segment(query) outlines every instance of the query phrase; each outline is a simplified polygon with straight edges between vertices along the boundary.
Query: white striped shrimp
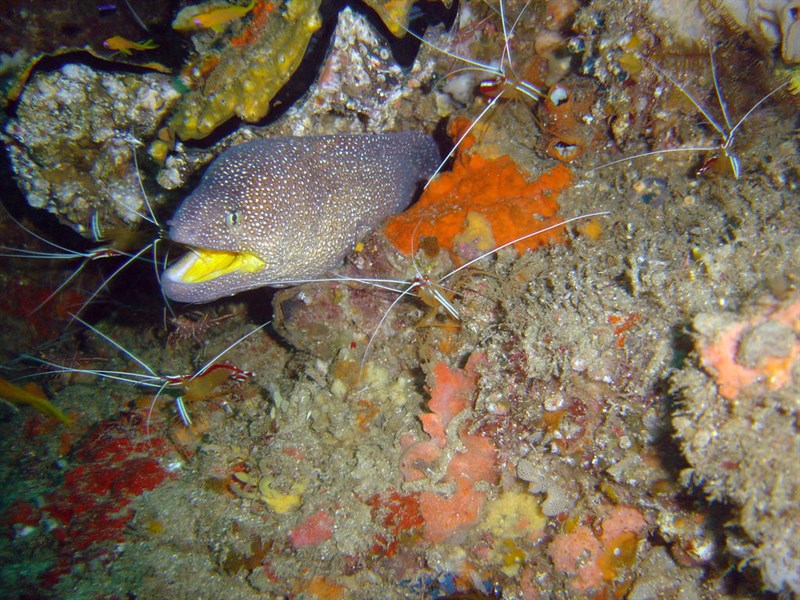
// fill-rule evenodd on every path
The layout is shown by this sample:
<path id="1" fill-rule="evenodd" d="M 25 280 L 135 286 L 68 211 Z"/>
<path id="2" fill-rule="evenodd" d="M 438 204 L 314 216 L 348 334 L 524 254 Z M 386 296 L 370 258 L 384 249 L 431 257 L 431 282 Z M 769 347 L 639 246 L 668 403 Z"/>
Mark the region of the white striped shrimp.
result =
<path id="1" fill-rule="evenodd" d="M 565 67 L 548 64 L 545 51 L 537 47 L 541 39 L 549 37 L 554 45 L 566 47 L 568 41 L 560 37 L 558 30 L 563 27 L 564 17 L 554 18 L 548 14 L 541 18 L 533 14 L 530 0 L 525 1 L 515 18 L 510 16 L 504 0 L 500 0 L 497 7 L 488 2 L 483 3 L 492 13 L 480 20 L 473 30 L 475 40 L 470 40 L 472 47 L 492 43 L 483 40 L 483 29 L 491 27 L 490 22 L 496 17 L 498 21 L 497 29 L 502 37 L 494 57 L 483 60 L 469 57 L 466 50 L 463 54 L 432 42 L 429 36 L 422 36 L 398 23 L 401 28 L 418 39 L 434 52 L 463 65 L 448 72 L 444 77 L 448 82 L 439 88 L 465 103 L 469 103 L 473 91 L 488 101 L 466 127 L 457 132 L 455 144 L 438 169 L 437 174 L 482 120 L 504 100 L 519 100 L 534 105 L 546 97 L 546 86 L 567 72 L 554 73 Z M 472 17 L 468 3 L 460 7 L 460 26 L 463 32 Z M 541 26 L 544 33 L 534 33 L 534 25 Z M 545 30 L 549 23 L 553 23 L 553 30 Z M 469 93 L 464 93 L 463 87 L 470 87 Z M 491 37 L 494 31 L 486 33 L 487 39 Z M 478 76 L 477 86 L 472 76 Z"/>
<path id="2" fill-rule="evenodd" d="M 45 366 L 50 373 L 78 373 L 124 383 L 155 391 L 148 410 L 146 423 L 149 436 L 149 424 L 157 401 L 162 393 L 167 393 L 173 398 L 177 415 L 184 426 L 192 426 L 192 420 L 186 406 L 187 401 L 192 402 L 206 399 L 219 385 L 229 380 L 244 382 L 252 378 L 254 374 L 233 365 L 219 362 L 225 354 L 268 325 L 268 322 L 256 327 L 227 346 L 192 374 L 184 374 L 168 375 L 160 374 L 143 360 L 120 343 L 74 314 L 72 318 L 141 367 L 142 371 L 136 371 L 76 368 L 33 356 L 24 356 L 20 358 Z"/>
<path id="3" fill-rule="evenodd" d="M 713 45 L 709 44 L 709 62 L 719 117 L 715 117 L 711 108 L 707 107 L 689 89 L 685 82 L 681 83 L 664 69 L 654 62 L 642 57 L 643 61 L 649 65 L 660 77 L 666 80 L 686 98 L 721 140 L 715 144 L 701 144 L 684 147 L 667 148 L 642 153 L 608 162 L 586 171 L 590 173 L 614 165 L 644 158 L 671 154 L 704 153 L 711 156 L 703 160 L 695 175 L 701 175 L 711 170 L 731 173 L 736 180 L 740 179 L 742 172 L 741 162 L 734 148 L 736 137 L 744 124 L 758 108 L 789 85 L 789 81 L 782 83 L 761 97 L 735 122 L 731 116 L 729 106 L 721 87 L 715 58 Z"/>

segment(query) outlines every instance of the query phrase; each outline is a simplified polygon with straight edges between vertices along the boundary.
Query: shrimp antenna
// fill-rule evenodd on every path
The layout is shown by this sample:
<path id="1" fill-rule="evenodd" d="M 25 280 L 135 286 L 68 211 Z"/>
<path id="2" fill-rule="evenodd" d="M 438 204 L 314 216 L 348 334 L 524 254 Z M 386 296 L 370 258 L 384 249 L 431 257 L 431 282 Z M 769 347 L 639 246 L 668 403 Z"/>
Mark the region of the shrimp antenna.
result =
<path id="1" fill-rule="evenodd" d="M 267 321 L 236 340 L 216 355 L 210 360 L 189 379 L 190 381 L 201 376 L 219 359 L 228 352 L 251 336 L 260 331 L 270 324 L 272 321 Z"/>
<path id="2" fill-rule="evenodd" d="M 79 316 L 70 313 L 70 316 L 120 351 L 143 368 L 152 376 L 161 379 L 144 361 L 110 337 L 80 318 Z"/>
<path id="3" fill-rule="evenodd" d="M 505 90 L 502 90 L 485 106 L 479 114 L 470 124 L 462 134 L 442 161 L 430 177 L 423 187 L 423 189 L 428 189 L 427 188 L 435 177 L 441 172 L 447 162 L 456 152 L 462 143 L 486 113 L 490 111 L 496 104 L 502 96 Z"/>
<path id="4" fill-rule="evenodd" d="M 773 89 L 759 100 L 732 126 L 728 105 L 720 87 L 717 69 L 713 53 L 713 47 L 709 44 L 709 56 L 713 82 L 716 97 L 724 123 L 720 123 L 710 112 L 689 90 L 658 65 L 646 57 L 642 57 L 659 75 L 667 80 L 682 93 L 694 106 L 707 122 L 719 135 L 722 139 L 722 143 L 715 146 L 698 146 L 686 148 L 671 148 L 647 152 L 628 157 L 615 160 L 586 171 L 590 173 L 606 167 L 640 158 L 677 152 L 722 152 L 729 162 L 734 178 L 738 180 L 741 174 L 740 160 L 732 152 L 735 135 L 743 124 L 757 108 L 778 92 L 789 85 L 787 81 Z"/>
<path id="5" fill-rule="evenodd" d="M 607 216 L 611 211 L 600 211 L 589 213 L 569 218 L 558 223 L 553 224 L 503 244 L 494 249 L 484 253 L 456 268 L 442 278 L 440 282 L 446 280 L 456 273 L 485 258 L 503 249 L 530 238 L 543 233 L 548 232 L 576 221 L 599 216 Z"/>
<path id="6" fill-rule="evenodd" d="M 128 0 L 123 0 L 128 9 L 139 26 L 149 34 L 150 30 L 144 21 L 140 17 L 134 9 Z"/>

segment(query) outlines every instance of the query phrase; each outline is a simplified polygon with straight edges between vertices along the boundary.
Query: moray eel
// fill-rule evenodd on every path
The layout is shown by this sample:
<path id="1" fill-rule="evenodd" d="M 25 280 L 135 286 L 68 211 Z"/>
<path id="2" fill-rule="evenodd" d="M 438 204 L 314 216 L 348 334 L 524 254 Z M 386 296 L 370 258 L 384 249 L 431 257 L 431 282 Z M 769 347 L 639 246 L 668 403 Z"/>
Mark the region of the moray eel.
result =
<path id="1" fill-rule="evenodd" d="M 318 278 L 339 264 L 360 238 L 376 228 L 387 217 L 408 207 L 419 182 L 431 176 L 441 159 L 432 137 L 420 132 L 407 131 L 398 133 L 267 138 L 244 143 L 226 150 L 210 165 L 197 188 L 184 200 L 170 222 L 169 239 L 189 247 L 189 252 L 166 270 L 160 279 L 164 295 L 177 302 L 203 303 L 258 287 L 287 285 L 299 280 Z"/>

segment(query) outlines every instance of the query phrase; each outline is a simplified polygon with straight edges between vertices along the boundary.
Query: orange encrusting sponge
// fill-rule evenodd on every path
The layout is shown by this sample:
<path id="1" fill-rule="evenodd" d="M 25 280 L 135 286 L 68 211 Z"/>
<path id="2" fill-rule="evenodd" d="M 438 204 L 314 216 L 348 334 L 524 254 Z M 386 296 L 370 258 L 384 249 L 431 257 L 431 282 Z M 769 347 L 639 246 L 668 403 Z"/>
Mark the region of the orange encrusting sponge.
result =
<path id="1" fill-rule="evenodd" d="M 440 247 L 452 251 L 457 243 L 456 237 L 473 237 L 467 229 L 475 226 L 468 223 L 468 215 L 477 213 L 482 219 L 469 219 L 470 223 L 488 222 L 491 227 L 490 235 L 494 248 L 559 221 L 554 216 L 559 208 L 555 197 L 572 183 L 572 174 L 568 167 L 560 164 L 546 172 L 533 182 L 529 182 L 524 174 L 508 156 L 486 159 L 477 154 L 462 153 L 458 156 L 452 171 L 443 173 L 430 184 L 418 202 L 406 211 L 391 218 L 384 228 L 384 234 L 403 254 L 411 254 L 419 245 L 419 239 L 426 237 L 435 237 Z M 518 252 L 534 248 L 557 239 L 563 234 L 561 228 L 525 239 L 514 246 Z"/>

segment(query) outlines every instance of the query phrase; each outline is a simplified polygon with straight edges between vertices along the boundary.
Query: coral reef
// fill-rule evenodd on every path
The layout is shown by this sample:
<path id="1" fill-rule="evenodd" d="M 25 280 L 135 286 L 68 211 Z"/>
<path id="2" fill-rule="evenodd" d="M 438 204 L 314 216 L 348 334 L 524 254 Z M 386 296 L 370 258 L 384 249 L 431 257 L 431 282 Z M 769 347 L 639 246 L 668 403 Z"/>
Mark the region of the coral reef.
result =
<path id="1" fill-rule="evenodd" d="M 680 44 L 687 45 L 707 42 L 713 35 L 712 23 L 719 22 L 737 32 L 745 32 L 753 42 L 768 52 L 779 46 L 782 59 L 789 64 L 800 62 L 800 27 L 798 23 L 798 3 L 794 0 L 686 0 L 674 1 L 652 0 L 646 3 L 648 16 L 655 22 L 666 26 L 668 35 Z"/>
<path id="2" fill-rule="evenodd" d="M 584 83 L 574 85 L 572 90 L 561 83 L 552 86 L 541 105 L 540 116 L 543 133 L 550 137 L 546 147 L 547 154 L 553 158 L 568 163 L 573 162 L 601 137 L 598 128 L 588 125 L 584 119 L 591 114 L 591 108 L 595 102 L 595 91 Z M 588 119 L 596 124 L 596 121 Z"/>
<path id="3" fill-rule="evenodd" d="M 499 97 L 465 139 L 451 171 L 429 185 L 421 208 L 396 229 L 402 251 L 380 231 L 362 242 L 327 282 L 314 282 L 274 292 L 274 329 L 263 328 L 219 359 L 256 374 L 246 386 L 224 385 L 209 393 L 204 378 L 188 424 L 174 407 L 123 382 L 97 380 L 92 371 L 131 377 L 137 366 L 78 325 L 65 327 L 70 298 L 55 298 L 53 312 L 27 314 L 60 279 L 17 259 L 3 264 L 0 339 L 6 379 L 34 372 L 23 351 L 82 372 L 38 374 L 49 398 L 76 422 L 72 426 L 0 404 L 0 594 L 62 597 L 383 598 L 751 598 L 797 593 L 797 439 L 799 212 L 793 202 L 799 187 L 796 98 L 777 92 L 748 114 L 751 107 L 782 83 L 780 59 L 721 20 L 705 16 L 708 3 L 682 3 L 665 26 L 653 3 L 512 0 L 502 6 L 506 21 L 483 2 L 465 1 L 453 31 L 430 27 L 425 37 L 453 54 L 493 64 L 487 74 L 443 76 L 464 62 L 425 46 L 416 65 L 403 72 L 362 15 L 344 10 L 319 80 L 302 100 L 269 126 L 248 125 L 206 145 L 184 143 L 152 121 L 143 137 L 163 168 L 159 181 L 176 190 L 223 148 L 247 139 L 271 135 L 436 127 L 442 114 L 455 132 Z M 127 281 L 92 309 L 101 329 L 157 372 L 188 373 L 270 318 L 268 291 L 218 301 L 201 314 L 177 309 L 172 336 L 162 328 L 162 310 L 132 297 L 137 284 Z M 176 84 L 197 82 L 196 97 L 220 56 L 262 41 L 271 19 L 286 19 L 280 7 L 265 2 L 201 3 L 202 27 L 191 33 L 192 54 Z M 490 254 L 437 287 L 436 278 L 502 241 L 534 232 L 545 219 L 609 210 L 608 217 L 561 228 L 555 242 Z M 740 160 L 739 178 L 701 167 L 728 153 Z M 39 249 L 17 227 L 2 227 L 6 243 Z M 242 55 L 231 75 L 234 92 L 254 64 Z M 524 80 L 551 95 L 537 100 L 519 91 Z M 670 152 L 588 169 L 651 149 Z M 172 45 L 154 35 L 124 34 L 129 41 L 154 37 L 159 52 Z M 66 81 L 61 65 L 35 81 Z M 721 44 L 688 45 L 678 31 Z M 455 313 L 429 318 L 446 300 Z M 103 107 L 104 90 L 95 85 L 92 98 Z M 41 231 L 26 212 L 25 226 Z"/>
<path id="4" fill-rule="evenodd" d="M 578 591 L 598 587 L 605 581 L 609 582 L 619 577 L 621 571 L 631 568 L 636 561 L 638 541 L 647 528 L 647 524 L 641 512 L 634 508 L 618 505 L 609 509 L 600 526 L 602 532 L 598 535 L 589 528 L 581 525 L 570 528 L 568 525 L 566 532 L 555 537 L 549 549 L 555 567 L 575 576 L 571 582 L 571 586 Z"/>
<path id="5" fill-rule="evenodd" d="M 136 224 L 146 212 L 134 156 L 140 138 L 147 139 L 155 134 L 161 121 L 179 97 L 168 76 L 157 74 L 137 75 L 101 72 L 84 65 L 68 64 L 55 71 L 35 73 L 20 100 L 16 117 L 6 124 L 4 132 L 8 150 L 17 180 L 31 206 L 48 210 L 86 236 L 91 232 L 91 222 L 94 217 L 101 228 L 107 230 L 125 224 Z"/>
<path id="6" fill-rule="evenodd" d="M 328 540 L 332 537 L 335 524 L 334 518 L 325 511 L 321 510 L 308 517 L 293 529 L 289 534 L 289 539 L 292 546 L 296 549 L 308 546 L 315 546 Z"/>
<path id="7" fill-rule="evenodd" d="M 797 457 L 800 453 L 800 436 L 797 431 L 800 391 L 800 303 L 795 296 L 782 301 L 766 296 L 744 306 L 737 312 L 701 313 L 694 318 L 695 340 L 695 360 L 672 379 L 682 398 L 682 405 L 672 420 L 690 466 L 683 474 L 687 482 L 701 486 L 712 500 L 733 502 L 737 508 L 736 523 L 743 532 L 742 539 L 732 534 L 728 542 L 731 551 L 743 561 L 758 565 L 769 588 L 775 591 L 783 589 L 800 592 L 800 489 Z"/>
<path id="8" fill-rule="evenodd" d="M 432 129 L 438 119 L 427 102 L 422 101 L 422 87 L 432 76 L 434 63 L 429 52 L 422 51 L 410 68 L 402 68 L 395 60 L 388 45 L 365 16 L 347 7 L 339 12 L 331 44 L 317 80 L 302 103 L 289 109 L 279 131 L 296 135 L 337 132 L 377 132 L 418 128 Z"/>
<path id="9" fill-rule="evenodd" d="M 479 489 L 481 482 L 490 484 L 496 481 L 494 449 L 490 441 L 482 436 L 467 433 L 470 403 L 476 381 L 474 369 L 486 357 L 475 353 L 468 361 L 464 371 L 451 369 L 444 363 L 438 363 L 433 369 L 435 381 L 428 404 L 430 412 L 420 415 L 423 429 L 430 437 L 430 441 L 413 441 L 409 438 L 403 439 L 404 451 L 401 464 L 407 484 L 406 489 L 421 488 L 420 482 L 428 478 L 436 491 L 421 491 L 419 498 L 419 508 L 423 523 L 423 538 L 430 542 L 439 542 L 475 525 L 488 495 Z M 460 448 L 455 454 L 452 448 Z"/>

